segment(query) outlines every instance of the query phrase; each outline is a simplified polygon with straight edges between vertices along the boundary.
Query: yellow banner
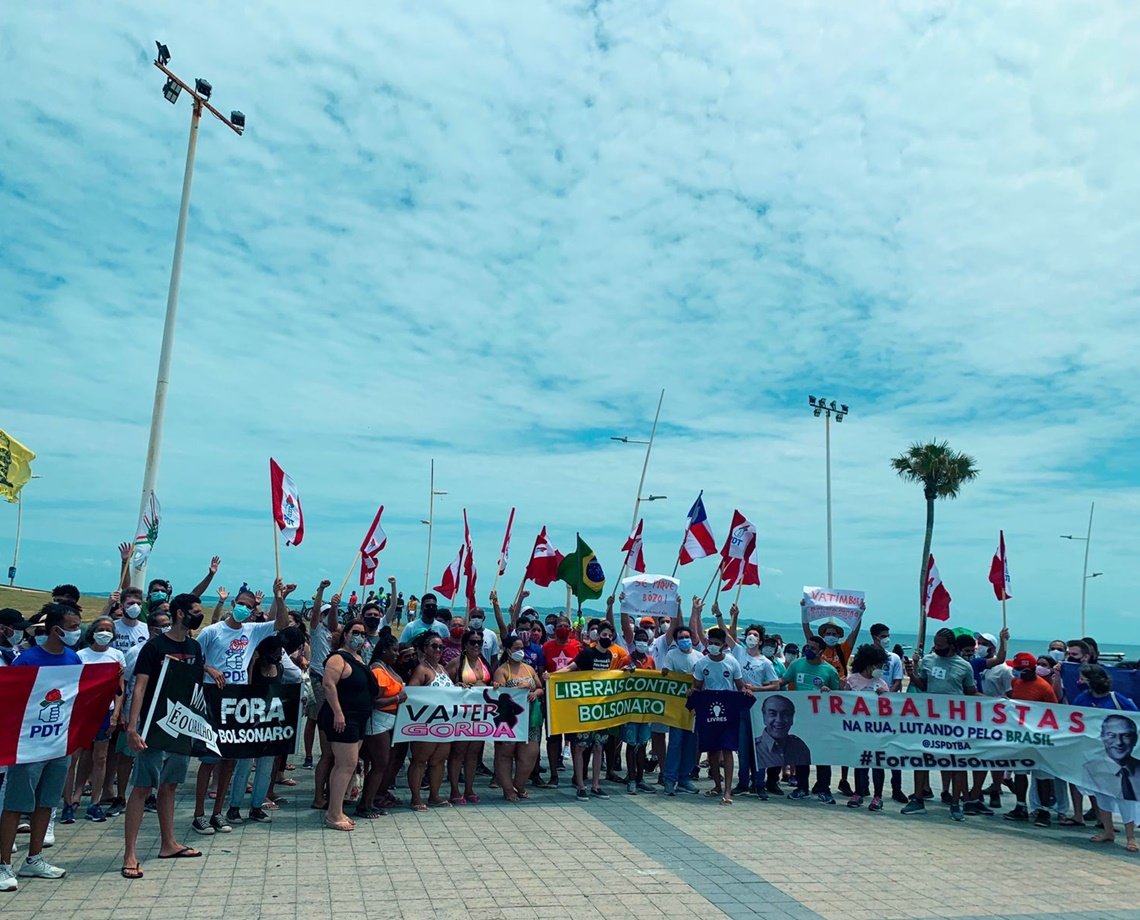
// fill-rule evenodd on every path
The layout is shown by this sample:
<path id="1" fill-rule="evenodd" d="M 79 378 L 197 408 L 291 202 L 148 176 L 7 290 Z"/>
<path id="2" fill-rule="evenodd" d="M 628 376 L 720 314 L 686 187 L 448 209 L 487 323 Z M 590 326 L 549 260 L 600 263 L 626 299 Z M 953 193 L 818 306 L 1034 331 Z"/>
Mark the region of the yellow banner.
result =
<path id="1" fill-rule="evenodd" d="M 13 503 L 18 501 L 19 492 L 31 476 L 30 463 L 36 457 L 33 452 L 0 429 L 0 496 Z"/>
<path id="2" fill-rule="evenodd" d="M 686 707 L 686 700 L 694 681 L 690 675 L 671 674 L 666 678 L 657 670 L 614 671 L 588 672 L 566 671 L 549 674 L 546 697 L 550 734 L 559 734 L 598 731 L 630 722 L 655 723 L 691 730 L 695 717 Z"/>

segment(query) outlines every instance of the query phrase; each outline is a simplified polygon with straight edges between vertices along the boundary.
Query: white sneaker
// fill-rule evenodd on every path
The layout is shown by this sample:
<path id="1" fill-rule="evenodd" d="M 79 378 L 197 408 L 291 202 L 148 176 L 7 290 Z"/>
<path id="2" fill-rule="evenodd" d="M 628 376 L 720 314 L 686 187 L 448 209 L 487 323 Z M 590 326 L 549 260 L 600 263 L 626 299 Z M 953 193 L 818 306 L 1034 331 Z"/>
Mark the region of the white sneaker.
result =
<path id="1" fill-rule="evenodd" d="M 53 817 L 49 822 L 45 832 L 43 843 L 44 848 L 55 846 L 55 822 Z"/>
<path id="2" fill-rule="evenodd" d="M 60 879 L 66 875 L 66 870 L 52 865 L 46 862 L 42 855 L 27 858 L 17 873 L 22 877 L 33 877 L 49 879 Z"/>
<path id="3" fill-rule="evenodd" d="M 22 816 L 17 825 L 17 834 L 25 834 L 30 833 L 31 828 L 30 825 L 30 821 Z"/>
<path id="4" fill-rule="evenodd" d="M 9 864 L 0 864 L 0 891 L 16 891 L 18 887 L 18 881 L 11 865 Z"/>

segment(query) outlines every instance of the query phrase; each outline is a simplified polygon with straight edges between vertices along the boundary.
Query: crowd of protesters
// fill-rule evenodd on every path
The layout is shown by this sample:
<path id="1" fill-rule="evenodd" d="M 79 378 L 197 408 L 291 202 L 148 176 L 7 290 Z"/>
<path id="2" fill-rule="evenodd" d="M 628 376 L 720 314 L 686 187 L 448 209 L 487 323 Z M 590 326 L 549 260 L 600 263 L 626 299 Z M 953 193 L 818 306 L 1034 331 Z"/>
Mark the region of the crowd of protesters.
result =
<path id="1" fill-rule="evenodd" d="M 1136 800 L 1089 798 L 1079 788 L 1040 774 L 915 772 L 909 796 L 900 771 L 844 767 L 833 789 L 830 765 L 793 765 L 787 696 L 775 695 L 759 704 L 772 744 L 754 744 L 749 720 L 743 719 L 736 748 L 699 752 L 694 732 L 661 724 L 630 723 L 609 730 L 557 737 L 544 730 L 545 675 L 566 670 L 648 669 L 693 675 L 696 687 L 761 697 L 776 690 L 977 695 L 1135 711 L 1133 700 L 1114 690 L 1094 639 L 1056 640 L 1043 649 L 1011 652 L 1009 634 L 938 629 L 931 654 L 905 657 L 884 623 L 871 625 L 868 641 L 858 645 L 858 629 L 831 621 L 791 642 L 755 623 L 741 630 L 735 604 L 726 622 L 714 603 L 716 626 L 705 629 L 703 602 L 694 597 L 688 619 L 613 618 L 610 596 L 605 617 L 575 623 L 564 613 L 541 614 L 524 604 L 526 591 L 505 611 L 492 591 L 493 625 L 479 608 L 456 614 L 431 592 L 405 602 L 392 577 L 386 593 L 324 599 L 326 580 L 299 613 L 288 606 L 296 585 L 275 581 L 268 610 L 263 595 L 245 584 L 232 596 L 222 587 L 211 614 L 201 602 L 221 562 L 215 557 L 201 583 L 178 595 L 168 581 L 154 578 L 144 590 L 128 586 L 125 579 L 98 614 L 85 616 L 76 586 L 58 585 L 41 611 L 27 619 L 18 610 L 0 610 L 0 666 L 50 666 L 114 662 L 120 667 L 120 687 L 90 747 L 70 757 L 9 767 L 0 781 L 0 891 L 16 890 L 19 878 L 61 879 L 66 872 L 45 859 L 60 825 L 124 817 L 124 879 L 144 876 L 136 841 L 146 812 L 157 813 L 160 859 L 194 859 L 203 854 L 181 834 L 224 835 L 241 823 L 270 823 L 298 769 L 313 771 L 315 809 L 328 829 L 346 832 L 404 806 L 413 812 L 475 806 L 492 790 L 510 803 L 528 799 L 534 789 L 557 789 L 568 772 L 578 800 L 609 799 L 608 783 L 630 794 L 698 795 L 695 782 L 706 768 L 714 786 L 704 794 L 731 805 L 737 797 L 807 799 L 832 807 L 839 792 L 848 808 L 878 812 L 892 799 L 905 815 L 921 815 L 939 799 L 952 820 L 994 815 L 1012 800 L 1004 819 L 1040 827 L 1095 828 L 1094 843 L 1115 840 L 1114 812 L 1123 819 L 1127 850 L 1135 853 Z M 140 730 L 166 657 L 189 664 L 200 681 L 217 685 L 301 683 L 305 724 L 300 765 L 277 755 L 238 760 L 149 750 Z M 524 739 L 510 742 L 393 743 L 397 706 L 418 686 L 505 687 L 527 691 Z M 195 759 L 193 820 L 180 830 L 174 820 L 176 788 L 187 781 Z M 1065 661 L 1080 665 L 1082 693 L 1067 700 L 1060 672 Z M 1121 748 L 1129 754 L 1136 741 L 1134 723 L 1121 719 Z M 13 862 L 21 838 L 28 840 L 26 856 Z"/>

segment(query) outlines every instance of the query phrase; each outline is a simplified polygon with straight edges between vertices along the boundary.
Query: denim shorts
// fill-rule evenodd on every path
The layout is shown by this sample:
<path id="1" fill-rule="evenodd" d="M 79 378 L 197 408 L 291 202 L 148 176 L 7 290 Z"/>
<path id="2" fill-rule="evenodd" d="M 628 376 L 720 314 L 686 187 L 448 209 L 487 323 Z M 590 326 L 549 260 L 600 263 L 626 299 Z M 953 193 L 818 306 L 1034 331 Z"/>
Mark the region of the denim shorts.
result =
<path id="1" fill-rule="evenodd" d="M 642 745 L 648 743 L 651 739 L 653 725 L 649 723 L 640 723 L 632 722 L 621 725 L 621 739 L 623 743 L 633 745 Z"/>

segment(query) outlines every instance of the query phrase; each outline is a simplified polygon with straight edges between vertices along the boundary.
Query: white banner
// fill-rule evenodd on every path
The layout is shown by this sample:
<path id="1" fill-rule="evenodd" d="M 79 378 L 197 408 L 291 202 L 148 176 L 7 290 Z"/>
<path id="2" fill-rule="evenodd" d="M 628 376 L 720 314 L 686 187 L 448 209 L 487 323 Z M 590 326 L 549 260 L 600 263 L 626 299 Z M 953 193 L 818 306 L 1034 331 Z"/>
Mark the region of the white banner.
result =
<path id="1" fill-rule="evenodd" d="M 1140 791 L 1140 759 L 1134 756 L 1140 713 L 991 698 L 914 693 L 871 695 L 847 692 L 817 692 L 761 693 L 751 715 L 758 767 L 813 763 L 904 770 L 987 770 L 1038 771 L 1072 783 L 1091 793 L 1135 804 Z"/>
<path id="2" fill-rule="evenodd" d="M 865 592 L 851 590 L 804 586 L 801 604 L 803 624 L 809 626 L 813 634 L 817 633 L 820 626 L 827 622 L 836 622 L 844 628 L 844 638 L 860 623 L 865 607 Z"/>
<path id="3" fill-rule="evenodd" d="M 670 576 L 647 574 L 641 574 L 622 579 L 622 587 L 621 614 L 627 614 L 635 619 L 648 616 L 658 619 L 663 617 L 672 619 L 677 617 L 679 589 L 679 579 Z"/>
<path id="4" fill-rule="evenodd" d="M 479 740 L 514 742 L 527 742 L 529 737 L 529 706 L 527 689 L 479 687 L 468 688 L 408 686 L 406 690 L 407 700 L 397 708 L 393 742 L 428 742 L 447 743 L 452 741 Z"/>

